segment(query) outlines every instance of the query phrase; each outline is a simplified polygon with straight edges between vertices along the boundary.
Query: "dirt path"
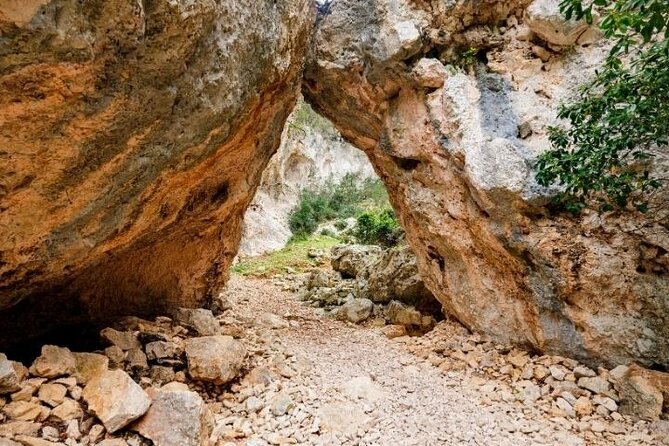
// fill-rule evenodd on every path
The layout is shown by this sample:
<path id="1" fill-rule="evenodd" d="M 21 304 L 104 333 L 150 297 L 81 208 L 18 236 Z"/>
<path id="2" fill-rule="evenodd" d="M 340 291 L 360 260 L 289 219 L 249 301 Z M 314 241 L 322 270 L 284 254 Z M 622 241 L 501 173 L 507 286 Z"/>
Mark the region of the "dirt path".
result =
<path id="1" fill-rule="evenodd" d="M 507 382 L 477 375 L 470 369 L 457 367 L 435 354 L 452 334 L 462 330 L 452 323 L 443 322 L 431 333 L 421 338 L 387 340 L 376 328 L 356 326 L 321 316 L 319 310 L 302 305 L 292 293 L 283 291 L 269 280 L 251 280 L 234 276 L 227 291 L 234 309 L 226 313 L 225 320 L 232 325 L 239 324 L 252 331 L 245 341 L 255 347 L 254 370 L 224 403 L 228 410 L 219 415 L 217 431 L 224 445 L 306 444 L 311 445 L 494 445 L 498 446 L 553 445 L 575 446 L 598 445 L 656 445 L 643 422 L 633 425 L 625 420 L 600 426 L 582 419 L 578 421 L 556 416 L 550 418 L 537 407 L 518 400 L 518 391 Z"/>

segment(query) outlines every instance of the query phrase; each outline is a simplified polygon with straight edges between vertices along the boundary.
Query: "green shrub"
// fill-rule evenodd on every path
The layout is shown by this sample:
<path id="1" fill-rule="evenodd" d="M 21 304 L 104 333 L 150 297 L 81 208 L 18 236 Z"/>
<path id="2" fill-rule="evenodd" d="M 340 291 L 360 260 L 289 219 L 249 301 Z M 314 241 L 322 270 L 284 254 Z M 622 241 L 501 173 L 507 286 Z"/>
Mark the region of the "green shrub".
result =
<path id="1" fill-rule="evenodd" d="M 289 226 L 293 235 L 298 237 L 303 236 L 307 236 L 313 234 L 319 224 L 329 212 L 328 208 L 329 204 L 327 200 L 323 195 L 313 191 L 306 190 L 301 193 L 298 205 L 289 215 Z"/>
<path id="2" fill-rule="evenodd" d="M 335 228 L 340 231 L 345 229 L 349 226 L 348 225 L 345 219 L 340 219 L 334 223 Z"/>
<path id="3" fill-rule="evenodd" d="M 336 235 L 331 229 L 327 228 L 323 228 L 320 232 L 319 236 L 320 235 L 323 236 L 332 237 L 332 238 L 336 237 Z"/>
<path id="4" fill-rule="evenodd" d="M 567 121 L 568 125 L 548 128 L 553 149 L 539 156 L 537 180 L 542 185 L 560 184 L 563 189 L 556 201 L 567 210 L 577 213 L 587 206 L 593 206 L 605 211 L 634 208 L 642 212 L 648 211 L 648 199 L 653 191 L 661 187 L 664 179 L 652 177 L 650 162 L 657 152 L 666 152 L 669 141 L 669 2 L 665 0 L 561 0 L 560 7 L 567 19 L 583 19 L 593 23 L 593 7 L 599 8 L 601 31 L 613 44 L 605 63 L 597 72 L 593 80 L 582 87 L 574 101 L 560 106 L 558 117 Z"/>
<path id="5" fill-rule="evenodd" d="M 403 236 L 404 232 L 399 224 L 395 214 L 390 207 L 380 211 L 367 211 L 358 216 L 354 235 L 358 243 L 367 244 L 376 244 L 387 247 L 394 246 L 400 241 Z"/>
<path id="6" fill-rule="evenodd" d="M 348 218 L 355 217 L 366 210 L 388 208 L 388 196 L 384 186 L 380 180 L 371 178 L 361 179 L 358 175 L 348 174 L 337 183 L 329 182 L 319 189 L 306 189 L 301 192 L 299 202 L 289 215 L 289 227 L 295 237 L 312 235 L 320 224 L 328 221 L 337 220 L 341 221 L 340 226 L 346 227 L 344 220 Z"/>

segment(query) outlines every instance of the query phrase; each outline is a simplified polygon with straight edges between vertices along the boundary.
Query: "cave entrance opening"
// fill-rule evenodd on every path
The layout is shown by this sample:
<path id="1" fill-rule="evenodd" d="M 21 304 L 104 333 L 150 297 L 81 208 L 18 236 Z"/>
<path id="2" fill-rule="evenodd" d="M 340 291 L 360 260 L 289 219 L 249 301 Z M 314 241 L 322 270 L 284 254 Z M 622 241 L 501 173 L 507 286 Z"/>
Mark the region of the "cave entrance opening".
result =
<path id="1" fill-rule="evenodd" d="M 355 323 L 369 320 L 404 326 L 408 334 L 420 335 L 431 329 L 443 316 L 441 305 L 425 286 L 418 272 L 416 259 L 404 240 L 404 232 L 391 205 L 385 185 L 375 172 L 365 153 L 346 142 L 330 121 L 316 113 L 308 104 L 301 100 L 287 121 L 279 149 L 267 166 L 253 201 L 245 215 L 243 235 L 237 260 L 231 268 L 232 275 L 280 281 L 308 305 L 321 308 L 323 312 Z"/>

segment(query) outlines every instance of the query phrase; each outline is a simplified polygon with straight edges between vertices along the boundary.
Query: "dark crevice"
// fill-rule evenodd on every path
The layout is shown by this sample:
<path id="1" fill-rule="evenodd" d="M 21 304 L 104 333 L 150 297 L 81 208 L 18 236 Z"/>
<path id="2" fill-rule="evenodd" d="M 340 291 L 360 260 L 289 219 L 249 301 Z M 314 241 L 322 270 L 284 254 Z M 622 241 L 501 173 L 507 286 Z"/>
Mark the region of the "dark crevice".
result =
<path id="1" fill-rule="evenodd" d="M 393 156 L 391 156 L 392 161 L 401 169 L 407 171 L 412 171 L 416 169 L 420 164 L 420 160 L 409 158 L 404 158 Z"/>
<path id="2" fill-rule="evenodd" d="M 103 326 L 90 323 L 77 323 L 70 325 L 62 326 L 47 332 L 37 337 L 33 337 L 8 345 L 3 352 L 11 359 L 22 363 L 29 366 L 40 354 L 42 346 L 47 345 L 55 345 L 68 348 L 74 352 L 90 352 L 103 350 L 104 347 L 99 336 L 99 332 Z"/>
<path id="3" fill-rule="evenodd" d="M 219 185 L 218 185 L 211 197 L 211 204 L 223 204 L 228 199 L 229 195 L 229 182 L 225 182 Z"/>
<path id="4" fill-rule="evenodd" d="M 428 246 L 428 256 L 431 260 L 436 261 L 438 265 L 441 272 L 445 272 L 445 261 L 444 259 L 433 246 Z"/>

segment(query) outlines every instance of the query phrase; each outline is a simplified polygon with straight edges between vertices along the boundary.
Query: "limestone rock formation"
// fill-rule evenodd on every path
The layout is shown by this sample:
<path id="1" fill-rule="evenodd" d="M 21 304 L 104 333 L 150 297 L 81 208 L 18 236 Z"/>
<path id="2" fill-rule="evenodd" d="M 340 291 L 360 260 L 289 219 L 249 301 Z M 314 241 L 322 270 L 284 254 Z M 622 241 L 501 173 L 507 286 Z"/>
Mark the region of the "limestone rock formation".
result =
<path id="1" fill-rule="evenodd" d="M 27 326 L 32 334 L 72 319 L 108 318 L 121 313 L 142 313 L 203 303 L 216 293 L 237 250 L 244 214 L 267 163 L 279 144 L 284 124 L 296 101 L 303 59 L 314 18 L 314 7 L 309 0 L 266 1 L 240 0 L 221 2 L 205 1 L 44 0 L 0 3 L 0 338 L 21 337 Z"/>
<path id="2" fill-rule="evenodd" d="M 242 343 L 229 336 L 207 336 L 187 339 L 185 349 L 188 362 L 188 371 L 191 377 L 195 380 L 210 382 L 221 385 L 229 382 L 238 376 L 247 354 L 246 350 Z"/>
<path id="3" fill-rule="evenodd" d="M 548 145 L 545 126 L 556 123 L 556 106 L 589 78 L 607 50 L 583 24 L 554 26 L 556 0 L 537 0 L 527 13 L 528 0 L 486 0 L 479 2 L 337 0 L 331 4 L 329 13 L 320 17 L 313 50 L 308 58 L 302 92 L 315 109 L 333 121 L 344 137 L 365 151 L 385 183 L 427 285 L 448 311 L 471 329 L 493 335 L 496 340 L 585 360 L 589 363 L 625 363 L 635 359 L 646 365 L 669 366 L 669 280 L 669 233 L 665 226 L 633 216 L 616 217 L 587 214 L 578 219 L 551 213 L 545 206 L 551 193 L 534 182 L 533 161 Z M 562 52 L 560 45 L 572 43 L 587 33 L 589 45 Z M 446 66 L 426 77 L 426 68 L 439 62 Z M 447 71 L 442 87 L 438 79 L 438 71 Z"/>
<path id="4" fill-rule="evenodd" d="M 9 393 L 14 392 L 20 389 L 19 385 L 19 378 L 13 365 L 7 358 L 4 354 L 0 353 L 0 395 Z"/>
<path id="5" fill-rule="evenodd" d="M 151 400 L 141 387 L 123 370 L 107 370 L 96 377 L 87 384 L 83 391 L 83 398 L 86 402 L 90 411 L 100 419 L 107 430 L 112 433 L 124 427 L 145 414 L 151 405 Z"/>
<path id="6" fill-rule="evenodd" d="M 152 404 L 146 415 L 131 427 L 145 437 L 150 439 L 157 446 L 210 446 L 209 438 L 212 428 L 212 417 L 202 398 L 196 393 L 188 390 L 187 384 L 173 383 L 158 389 L 150 389 L 149 393 L 152 400 Z"/>
<path id="7" fill-rule="evenodd" d="M 383 254 L 383 250 L 379 246 L 371 245 L 340 245 L 332 248 L 331 253 L 331 263 L 334 270 L 339 272 L 345 278 L 356 278 L 369 275 L 370 266 L 376 262 L 379 257 Z"/>
<path id="8" fill-rule="evenodd" d="M 347 174 L 353 174 L 362 179 L 374 176 L 374 171 L 365 154 L 345 141 L 330 122 L 315 113 L 307 104 L 300 102 L 290 117 L 284 130 L 281 145 L 263 173 L 261 183 L 254 198 L 245 215 L 243 235 L 239 250 L 239 256 L 254 256 L 283 248 L 292 235 L 288 223 L 288 214 L 298 203 L 301 190 L 308 187 L 322 187 L 329 181 L 337 182 Z"/>

